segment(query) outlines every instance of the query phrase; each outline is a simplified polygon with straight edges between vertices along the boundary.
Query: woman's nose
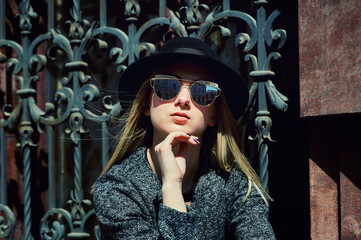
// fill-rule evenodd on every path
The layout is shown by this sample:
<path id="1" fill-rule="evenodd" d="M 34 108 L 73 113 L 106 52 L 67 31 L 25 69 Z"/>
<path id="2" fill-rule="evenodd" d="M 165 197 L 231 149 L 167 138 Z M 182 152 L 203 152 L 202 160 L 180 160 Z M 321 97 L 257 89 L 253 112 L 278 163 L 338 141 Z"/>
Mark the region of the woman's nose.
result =
<path id="1" fill-rule="evenodd" d="M 176 106 L 177 105 L 180 104 L 182 106 L 189 106 L 191 100 L 190 97 L 190 92 L 188 87 L 186 86 L 182 86 L 182 87 L 175 101 Z"/>

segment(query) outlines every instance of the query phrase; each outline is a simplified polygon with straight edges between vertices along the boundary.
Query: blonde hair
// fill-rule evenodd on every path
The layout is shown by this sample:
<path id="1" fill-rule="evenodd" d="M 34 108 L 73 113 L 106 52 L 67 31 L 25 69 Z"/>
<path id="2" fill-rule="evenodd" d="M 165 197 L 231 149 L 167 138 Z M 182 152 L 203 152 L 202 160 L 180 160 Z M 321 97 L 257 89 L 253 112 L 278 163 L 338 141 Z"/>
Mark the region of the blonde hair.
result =
<path id="1" fill-rule="evenodd" d="M 263 187 L 257 174 L 250 165 L 240 149 L 241 143 L 238 132 L 239 130 L 231 112 L 227 105 L 223 92 L 216 100 L 216 125 L 213 127 L 208 127 L 203 136 L 202 147 L 213 169 L 223 169 L 229 172 L 235 163 L 239 166 L 243 173 L 247 176 L 248 180 L 254 183 L 263 190 L 265 194 L 269 197 Z M 149 103 L 151 98 L 152 90 L 149 83 L 151 77 L 149 77 L 141 86 L 139 91 L 129 110 L 125 113 L 120 121 L 122 127 L 119 133 L 119 142 L 116 147 L 112 156 L 101 174 L 105 173 L 118 161 L 125 159 L 141 146 L 151 146 L 153 130 L 149 117 L 145 116 L 144 111 L 150 108 Z M 249 184 L 249 188 L 245 198 L 247 198 L 251 190 L 251 184 Z"/>
<path id="2" fill-rule="evenodd" d="M 248 180 L 254 183 L 263 190 L 267 197 L 271 199 L 263 187 L 258 175 L 250 165 L 241 150 L 241 141 L 239 132 L 240 132 L 235 120 L 226 102 L 225 98 L 223 94 L 221 94 L 216 104 L 217 124 L 217 128 L 216 139 L 212 147 L 213 157 L 213 161 L 216 161 L 218 166 L 226 171 L 230 171 L 235 164 L 237 164 L 243 173 L 247 176 Z M 251 184 L 249 184 L 248 191 L 244 199 L 245 200 L 250 193 L 251 189 Z"/>
<path id="3" fill-rule="evenodd" d="M 127 157 L 131 154 L 138 148 L 143 145 L 151 146 L 153 130 L 149 118 L 145 116 L 144 112 L 149 106 L 149 101 L 152 93 L 151 88 L 149 82 L 150 78 L 142 84 L 138 93 L 130 108 L 122 117 L 119 121 L 122 125 L 121 129 L 118 134 L 119 140 L 114 152 L 109 161 L 103 170 L 101 174 L 106 173 L 114 163 Z"/>

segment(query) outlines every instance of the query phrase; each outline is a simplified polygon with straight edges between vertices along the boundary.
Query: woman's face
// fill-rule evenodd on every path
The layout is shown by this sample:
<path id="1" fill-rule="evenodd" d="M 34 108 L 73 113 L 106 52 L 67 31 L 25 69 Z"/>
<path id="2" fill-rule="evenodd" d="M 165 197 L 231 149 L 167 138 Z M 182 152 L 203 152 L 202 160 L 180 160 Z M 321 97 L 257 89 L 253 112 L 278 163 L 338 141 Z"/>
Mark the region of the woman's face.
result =
<path id="1" fill-rule="evenodd" d="M 200 106 L 194 103 L 191 97 L 189 88 L 185 87 L 182 87 L 178 95 L 173 99 L 168 101 L 160 100 L 153 92 L 151 99 L 150 109 L 146 111 L 145 115 L 150 116 L 152 124 L 154 128 L 154 135 L 155 139 L 162 140 L 171 132 L 179 131 L 201 137 L 203 133 L 208 126 L 214 126 L 215 122 L 215 107 L 213 102 L 210 106 Z M 195 80 L 201 79 L 206 81 L 215 82 L 214 76 L 209 69 L 195 63 L 189 62 L 180 62 L 166 67 L 157 72 L 157 74 L 172 75 L 180 79 Z M 191 82 L 182 82 L 182 85 L 191 85 Z"/>

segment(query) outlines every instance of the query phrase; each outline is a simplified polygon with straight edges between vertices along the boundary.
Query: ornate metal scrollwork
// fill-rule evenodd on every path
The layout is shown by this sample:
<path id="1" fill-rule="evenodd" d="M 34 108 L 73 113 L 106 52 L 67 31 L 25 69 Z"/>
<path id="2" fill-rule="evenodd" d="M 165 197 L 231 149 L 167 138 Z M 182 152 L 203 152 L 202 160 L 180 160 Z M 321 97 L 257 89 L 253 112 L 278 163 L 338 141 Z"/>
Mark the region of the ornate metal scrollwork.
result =
<path id="1" fill-rule="evenodd" d="M 141 10 L 140 8 L 139 1 L 137 0 L 126 0 L 125 3 L 125 15 L 128 21 L 133 20 L 133 21 L 136 20 L 139 15 Z"/>
<path id="2" fill-rule="evenodd" d="M 138 24 L 142 11 L 139 0 L 129 0 L 121 1 L 124 6 L 124 16 L 128 25 L 128 32 L 119 29 L 83 19 L 79 0 L 73 0 L 73 6 L 70 10 L 71 20 L 67 21 L 68 30 L 67 35 L 54 28 L 30 41 L 29 34 L 32 29 L 32 19 L 37 17 L 30 4 L 30 0 L 21 0 L 19 7 L 20 28 L 23 39 L 22 45 L 10 40 L 0 39 L 0 47 L 12 48 L 18 57 L 9 59 L 0 52 L 0 63 L 6 63 L 7 71 L 16 76 L 19 87 L 17 93 L 19 100 L 16 106 L 5 104 L 2 108 L 3 118 L 0 126 L 10 130 L 20 126 L 20 144 L 24 168 L 24 239 L 32 239 L 30 230 L 31 226 L 30 177 L 30 153 L 37 144 L 33 137 L 36 132 L 44 131 L 43 126 L 52 127 L 64 123 L 68 126 L 64 132 L 69 135 L 74 151 L 73 157 L 74 171 L 74 188 L 70 191 L 69 210 L 58 208 L 50 208 L 41 220 L 41 239 L 88 238 L 91 234 L 86 232 L 85 224 L 94 214 L 94 210 L 90 209 L 91 201 L 84 198 L 83 191 L 81 139 L 88 131 L 84 125 L 85 121 L 90 120 L 102 124 L 103 131 L 107 131 L 107 122 L 122 113 L 122 106 L 108 95 L 102 97 L 99 87 L 92 83 L 94 76 L 89 73 L 89 66 L 83 56 L 92 45 L 101 51 L 108 51 L 109 58 L 115 65 L 118 72 L 122 71 L 131 63 L 142 56 L 155 53 L 157 45 L 144 39 L 146 32 L 157 26 L 164 26 L 164 39 L 173 35 L 194 37 L 204 40 L 213 32 L 218 31 L 222 37 L 235 36 L 234 44 L 246 53 L 244 60 L 252 62 L 253 70 L 250 74 L 254 80 L 250 89 L 250 106 L 258 105 L 255 122 L 256 136 L 253 140 L 257 140 L 260 165 L 260 175 L 266 190 L 267 187 L 268 145 L 271 141 L 270 130 L 272 123 L 267 105 L 267 100 L 278 110 L 287 111 L 287 97 L 280 93 L 273 83 L 275 73 L 270 70 L 270 62 L 279 58 L 280 54 L 276 52 L 267 53 L 266 46 L 271 47 L 274 41 L 278 41 L 278 49 L 284 45 L 286 40 L 286 32 L 281 29 L 272 30 L 272 24 L 279 14 L 276 10 L 267 19 L 264 6 L 268 1 L 255 1 L 257 7 L 257 19 L 244 12 L 233 10 L 223 10 L 219 6 L 212 9 L 207 4 L 200 4 L 198 0 L 185 1 L 185 5 L 177 9 L 170 9 L 160 17 L 153 18 L 142 24 Z M 39 107 L 36 101 L 38 75 L 56 55 L 59 50 L 66 56 L 65 66 L 67 74 L 58 80 L 53 102 L 46 102 L 44 111 Z M 0 217 L 0 236 L 8 237 L 14 226 L 12 212 L 0 203 L 0 208 L 7 216 L 7 224 Z M 236 19 L 246 24 L 247 32 L 233 32 L 222 23 Z M 100 113 L 89 108 L 89 104 L 98 100 L 106 112 Z M 105 35 L 109 35 L 117 39 L 121 46 L 109 46 L 108 42 L 101 38 Z M 46 56 L 36 52 L 37 48 L 44 43 L 49 43 Z M 99 239 L 99 228 L 95 226 L 93 235 Z M 103 161 L 107 161 L 107 154 L 103 154 Z M 101 0 L 100 4 L 106 5 L 106 1 Z M 248 52 L 252 50 L 258 55 Z M 108 147 L 105 143 L 104 149 Z M 64 232 L 69 229 L 69 233 Z"/>
<path id="3" fill-rule="evenodd" d="M 32 26 L 30 18 L 36 18 L 37 16 L 37 15 L 33 10 L 33 9 L 30 4 L 30 1 L 26 0 L 22 0 L 19 5 L 19 8 L 20 14 L 16 15 L 20 18 L 20 28 L 25 32 L 30 32 Z"/>
<path id="4" fill-rule="evenodd" d="M 3 212 L 6 216 L 6 222 L 5 220 L 1 215 L 0 218 L 0 238 L 7 238 L 12 239 L 14 233 L 16 222 L 15 217 L 13 213 L 10 209 L 10 208 L 4 205 L 0 204 L 0 212 Z"/>
<path id="5" fill-rule="evenodd" d="M 254 70 L 249 74 L 255 79 L 250 89 L 250 98 L 249 105 L 255 105 L 255 96 L 258 96 L 258 109 L 255 124 L 257 134 L 255 138 L 250 137 L 250 139 L 257 139 L 258 147 L 258 157 L 260 164 L 260 176 L 264 188 L 267 189 L 268 181 L 267 166 L 268 168 L 268 144 L 271 140 L 270 135 L 271 120 L 267 106 L 267 96 L 273 106 L 279 110 L 286 111 L 288 98 L 278 91 L 270 78 L 276 75 L 270 70 L 270 63 L 271 59 L 278 59 L 281 55 L 275 51 L 267 55 L 265 44 L 271 47 L 273 40 L 279 40 L 278 49 L 282 47 L 286 40 L 286 32 L 281 29 L 272 30 L 272 26 L 273 22 L 279 14 L 279 11 L 274 11 L 266 20 L 266 14 L 264 6 L 268 1 L 255 1 L 255 4 L 259 6 L 257 10 L 257 20 L 245 13 L 231 10 L 222 11 L 216 7 L 206 18 L 199 28 L 193 26 L 200 22 L 198 11 L 198 1 L 188 1 L 188 5 L 182 9 L 187 17 L 183 20 L 176 19 L 182 14 L 173 14 L 171 11 L 171 27 L 175 33 L 181 36 L 188 36 L 184 31 L 190 31 L 191 35 L 203 39 L 215 30 L 220 30 L 222 36 L 228 37 L 232 34 L 228 28 L 215 24 L 221 20 L 235 18 L 245 21 L 251 33 L 236 33 L 235 42 L 236 46 L 244 46 L 243 52 L 247 52 L 251 50 L 257 45 L 257 56 L 248 53 L 245 57 L 245 61 L 251 60 Z M 208 6 L 203 5 L 204 9 L 209 9 Z"/>
<path id="6" fill-rule="evenodd" d="M 272 44 L 273 40 L 279 40 L 278 48 L 281 48 L 284 44 L 286 40 L 286 33 L 283 29 L 272 30 L 272 23 L 279 14 L 278 10 L 274 11 L 266 20 L 266 14 L 264 6 L 268 1 L 256 1 L 255 3 L 259 5 L 257 12 L 257 56 L 251 54 L 247 54 L 244 59 L 247 61 L 251 60 L 254 69 L 249 75 L 253 77 L 254 81 L 249 91 L 250 95 L 250 100 L 249 105 L 252 106 L 257 102 L 258 103 L 257 116 L 255 120 L 256 134 L 254 138 L 250 137 L 248 139 L 257 140 L 258 150 L 258 157 L 260 164 L 260 168 L 259 173 L 264 189 L 268 189 L 268 175 L 267 170 L 269 161 L 268 154 L 268 144 L 273 141 L 270 136 L 270 130 L 272 123 L 267 105 L 267 95 L 271 104 L 278 110 L 287 111 L 287 97 L 280 93 L 276 88 L 271 79 L 275 76 L 274 72 L 269 70 L 271 59 L 278 59 L 281 55 L 275 51 L 267 55 L 265 43 L 270 47 Z"/>

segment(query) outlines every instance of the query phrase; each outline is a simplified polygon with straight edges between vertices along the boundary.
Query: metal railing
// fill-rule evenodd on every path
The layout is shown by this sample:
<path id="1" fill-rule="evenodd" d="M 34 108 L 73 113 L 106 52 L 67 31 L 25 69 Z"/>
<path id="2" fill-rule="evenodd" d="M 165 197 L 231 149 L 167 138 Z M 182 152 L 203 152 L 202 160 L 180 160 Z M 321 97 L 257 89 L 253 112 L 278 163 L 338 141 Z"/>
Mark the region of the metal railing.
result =
<path id="1" fill-rule="evenodd" d="M 286 41 L 286 31 L 279 29 L 273 31 L 272 24 L 280 13 L 276 10 L 266 17 L 267 0 L 249 1 L 256 14 L 256 19 L 249 14 L 236 9 L 232 10 L 230 0 L 219 1 L 219 6 L 209 6 L 201 1 L 189 0 L 182 7 L 178 1 L 141 1 L 135 0 L 111 1 L 101 0 L 90 4 L 92 9 L 98 9 L 99 18 L 91 22 L 82 16 L 81 0 L 74 0 L 70 11 L 71 19 L 67 20 L 68 30 L 56 28 L 63 23 L 57 23 L 54 10 L 58 7 L 53 0 L 47 0 L 47 31 L 35 37 L 31 35 L 34 21 L 38 16 L 29 0 L 22 0 L 19 5 L 19 22 L 15 29 L 20 29 L 21 42 L 6 38 L 6 9 L 10 9 L 5 0 L 0 0 L 0 49 L 4 50 L 0 55 L 0 63 L 6 63 L 6 74 L 18 82 L 18 88 L 16 92 L 17 104 L 5 103 L 2 107 L 2 117 L 0 121 L 1 181 L 0 228 L 0 238 L 13 239 L 16 225 L 15 215 L 8 200 L 7 163 L 7 133 L 16 133 L 19 144 L 23 178 L 23 232 L 19 238 L 30 239 L 38 238 L 45 239 L 75 239 L 99 238 L 99 233 L 94 216 L 89 195 L 84 193 L 84 177 L 91 178 L 83 170 L 86 152 L 84 148 L 84 139 L 89 138 L 89 122 L 97 123 L 90 128 L 101 132 L 99 141 L 102 163 L 93 175 L 96 176 L 108 161 L 110 144 L 109 137 L 110 127 L 109 122 L 121 114 L 123 108 L 116 100 L 117 93 L 104 94 L 105 89 L 116 83 L 116 77 L 108 84 L 102 77 L 106 69 L 113 69 L 108 75 L 115 76 L 135 60 L 156 50 L 157 42 L 172 35 L 195 37 L 210 42 L 213 46 L 218 48 L 222 42 L 228 42 L 227 46 L 221 49 L 221 57 L 239 68 L 236 64 L 248 65 L 252 69 L 249 73 L 251 79 L 249 107 L 255 111 L 254 124 L 256 135 L 250 138 L 256 141 L 259 164 L 259 173 L 263 186 L 267 189 L 268 144 L 270 140 L 271 119 L 267 101 L 279 110 L 287 110 L 287 98 L 277 91 L 272 81 L 276 74 L 270 70 L 271 59 L 279 59 L 280 54 L 271 50 L 275 48 L 280 49 Z M 39 236 L 35 235 L 32 227 L 34 210 L 32 206 L 32 162 L 37 161 L 33 153 L 38 150 L 40 137 L 46 138 L 46 149 L 48 178 L 46 199 L 47 205 L 39 225 Z M 92 51 L 97 57 L 100 53 L 107 58 L 108 67 L 98 74 L 92 67 L 97 64 L 98 58 L 86 55 Z M 109 16 L 114 4 L 122 10 L 117 11 L 121 27 L 108 26 Z M 45 107 L 41 107 L 36 98 L 41 94 L 46 94 Z M 70 180 L 64 177 L 64 167 L 73 167 Z M 229 55 L 239 55 L 237 49 L 244 54 L 244 61 L 239 58 L 229 59 Z M 69 181 L 73 188 L 68 192 L 66 186 Z M 157 13 L 151 12 L 146 6 L 157 9 Z M 39 91 L 39 86 L 46 89 L 45 93 Z M 64 205 L 63 199 L 67 199 L 68 207 Z M 66 154 L 73 151 L 72 157 Z M 275 39 L 278 46 L 274 46 Z"/>

